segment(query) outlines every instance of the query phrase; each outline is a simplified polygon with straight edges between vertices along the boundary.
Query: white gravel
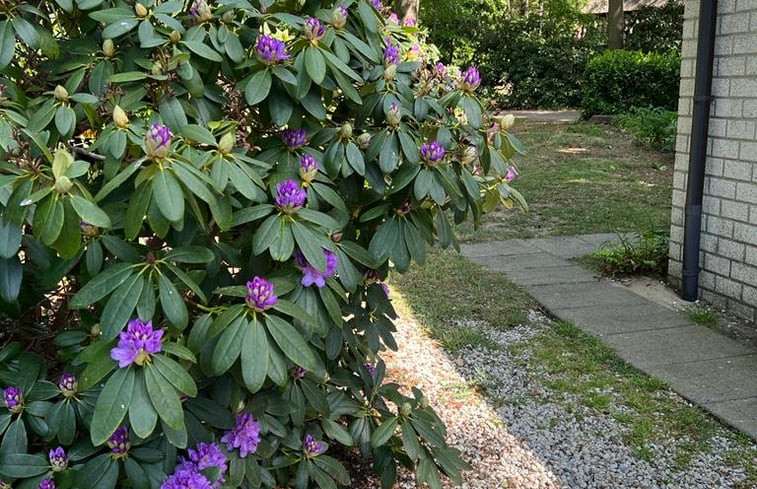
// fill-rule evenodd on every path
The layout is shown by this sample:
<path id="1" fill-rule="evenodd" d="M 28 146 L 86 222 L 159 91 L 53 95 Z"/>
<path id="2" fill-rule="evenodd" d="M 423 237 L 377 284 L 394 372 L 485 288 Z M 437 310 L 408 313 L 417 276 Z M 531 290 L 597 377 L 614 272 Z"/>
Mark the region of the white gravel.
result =
<path id="1" fill-rule="evenodd" d="M 670 440 L 662 446 L 649 445 L 654 455 L 649 461 L 638 458 L 621 437 L 627 428 L 611 415 L 582 405 L 577 398 L 563 392 L 554 392 L 544 386 L 549 374 L 538 371 L 538 366 L 522 367 L 529 354 L 527 347 L 515 357 L 504 348 L 466 348 L 455 358 L 450 358 L 439 345 L 429 338 L 414 319 L 406 317 L 398 321 L 397 341 L 402 349 L 384 355 L 390 377 L 406 386 L 415 385 L 423 389 L 448 427 L 450 443 L 461 450 L 474 469 L 466 473 L 463 488 L 478 489 L 511 488 L 534 489 L 560 488 L 635 489 L 708 489 L 747 488 L 745 469 L 738 467 L 728 467 L 724 458 L 730 450 L 743 450 L 726 428 L 712 438 L 708 450 L 695 452 L 693 460 L 682 469 L 675 468 L 676 447 L 688 441 L 684 439 Z M 528 324 L 506 331 L 498 331 L 484 323 L 470 321 L 457 324 L 459 328 L 474 328 L 486 334 L 489 339 L 504 347 L 517 344 L 524 344 L 549 327 L 550 321 L 540 313 L 531 312 Z M 410 475 L 404 473 L 396 487 L 403 489 L 416 487 Z M 481 394 L 474 386 L 486 385 L 486 395 Z"/>

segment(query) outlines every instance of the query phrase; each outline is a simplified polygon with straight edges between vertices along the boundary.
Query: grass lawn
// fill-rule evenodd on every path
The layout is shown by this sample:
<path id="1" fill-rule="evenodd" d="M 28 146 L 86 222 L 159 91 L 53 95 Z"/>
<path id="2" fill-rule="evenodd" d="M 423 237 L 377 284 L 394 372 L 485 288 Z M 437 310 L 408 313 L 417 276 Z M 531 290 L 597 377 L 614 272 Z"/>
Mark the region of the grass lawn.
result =
<path id="1" fill-rule="evenodd" d="M 577 123 L 518 123 L 512 130 L 524 143 L 529 153 L 513 159 L 521 174 L 513 184 L 524 196 L 530 205 L 527 213 L 502 209 L 484 216 L 482 227 L 475 231 L 472 225 L 466 224 L 459 228 L 461 240 L 484 241 L 509 238 L 523 238 L 622 231 L 636 231 L 669 227 L 672 185 L 673 156 L 669 153 L 654 152 L 635 145 L 629 136 L 610 126 Z"/>
<path id="2" fill-rule="evenodd" d="M 471 241 L 622 231 L 641 231 L 669 227 L 673 155 L 654 152 L 633 145 L 630 137 L 611 127 L 588 124 L 529 123 L 516 125 L 515 132 L 524 142 L 530 153 L 515 160 L 521 174 L 515 184 L 529 202 L 530 210 L 526 213 L 503 209 L 485 216 L 482 227 L 477 230 L 466 224 L 458 229 L 461 239 Z M 744 448 L 729 455 L 729 464 L 744 467 L 749 475 L 748 488 L 757 483 L 757 451 L 749 438 L 727 429 L 699 408 L 683 402 L 662 383 L 642 373 L 623 361 L 601 342 L 568 323 L 556 322 L 547 331 L 517 348 L 528 348 L 529 364 L 522 367 L 535 374 L 549 372 L 549 386 L 553 391 L 578 396 L 583 404 L 602 412 L 610 410 L 617 421 L 626 427 L 625 441 L 639 458 L 651 458 L 650 445 L 668 439 L 686 439 L 676 454 L 676 461 L 684 468 L 696 453 L 706 452 L 713 436 L 727 435 L 738 440 Z M 460 326 L 468 320 L 484 321 L 497 328 L 507 329 L 526 322 L 529 310 L 540 307 L 527 294 L 513 285 L 504 275 L 485 271 L 453 252 L 433 250 L 425 266 L 414 265 L 407 274 L 393 276 L 392 282 L 401 295 L 401 306 L 412 312 L 449 353 L 456 355 L 467 346 L 490 347 L 487 336 L 477 329 Z"/>

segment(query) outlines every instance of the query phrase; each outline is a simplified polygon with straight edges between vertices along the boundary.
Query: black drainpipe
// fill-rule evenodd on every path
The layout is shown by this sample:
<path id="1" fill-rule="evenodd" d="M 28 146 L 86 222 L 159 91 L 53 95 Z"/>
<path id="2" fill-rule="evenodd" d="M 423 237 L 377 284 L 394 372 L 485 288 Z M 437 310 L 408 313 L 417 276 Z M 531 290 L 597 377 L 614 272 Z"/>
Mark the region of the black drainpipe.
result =
<path id="1" fill-rule="evenodd" d="M 690 154 L 685 212 L 681 298 L 691 302 L 698 299 L 699 258 L 703 193 L 708 140 L 709 117 L 712 98 L 712 74 L 717 12 L 717 0 L 700 0 L 699 24 L 693 105 L 692 124 L 690 139 Z"/>

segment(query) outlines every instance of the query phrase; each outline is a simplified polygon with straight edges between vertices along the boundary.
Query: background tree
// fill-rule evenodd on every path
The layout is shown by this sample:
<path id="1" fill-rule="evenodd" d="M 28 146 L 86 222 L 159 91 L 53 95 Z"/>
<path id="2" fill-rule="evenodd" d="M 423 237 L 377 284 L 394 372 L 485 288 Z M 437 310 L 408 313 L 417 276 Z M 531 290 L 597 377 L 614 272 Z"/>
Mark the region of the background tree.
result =
<path id="1" fill-rule="evenodd" d="M 608 49 L 623 49 L 624 18 L 624 13 L 623 0 L 609 0 L 608 7 Z"/>

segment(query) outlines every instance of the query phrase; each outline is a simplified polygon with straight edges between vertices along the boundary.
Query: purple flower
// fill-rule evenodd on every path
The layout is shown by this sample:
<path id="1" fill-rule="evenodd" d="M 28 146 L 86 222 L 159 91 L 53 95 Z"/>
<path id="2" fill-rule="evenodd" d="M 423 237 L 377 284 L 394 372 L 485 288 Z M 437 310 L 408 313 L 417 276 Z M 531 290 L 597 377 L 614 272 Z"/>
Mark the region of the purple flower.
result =
<path id="1" fill-rule="evenodd" d="M 435 66 L 436 73 L 441 77 L 447 76 L 446 75 L 447 71 L 445 65 L 441 62 L 437 62 Z"/>
<path id="2" fill-rule="evenodd" d="M 38 489 L 56 489 L 56 486 L 54 480 L 50 478 L 48 478 L 41 481 L 38 486 Z"/>
<path id="3" fill-rule="evenodd" d="M 172 475 L 170 476 L 161 484 L 160 489 L 214 489 L 213 486 L 206 476 L 199 472 L 193 464 L 183 463 L 176 466 Z"/>
<path id="4" fill-rule="evenodd" d="M 331 18 L 331 22 L 333 26 L 337 29 L 343 28 L 346 23 L 348 16 L 348 11 L 344 5 L 341 2 L 332 12 Z"/>
<path id="5" fill-rule="evenodd" d="M 214 467 L 219 468 L 221 473 L 227 472 L 227 458 L 218 445 L 214 443 L 199 443 L 195 449 L 188 449 L 189 460 L 196 466 L 198 470 L 203 470 L 207 468 Z"/>
<path id="6" fill-rule="evenodd" d="M 506 182 L 510 182 L 515 179 L 518 175 L 519 173 L 515 167 L 511 166 L 507 168 L 507 173 L 504 179 Z"/>
<path id="7" fill-rule="evenodd" d="M 314 43 L 323 37 L 325 33 L 325 26 L 322 25 L 319 19 L 312 17 L 307 17 L 304 27 L 304 34 L 307 39 Z"/>
<path id="8" fill-rule="evenodd" d="M 401 61 L 399 47 L 395 45 L 389 45 L 385 50 L 383 56 L 383 61 L 385 66 L 395 65 L 399 65 Z"/>
<path id="9" fill-rule="evenodd" d="M 375 366 L 371 363 L 365 362 L 364 367 L 371 377 L 371 378 L 375 378 L 375 374 L 376 370 Z"/>
<path id="10" fill-rule="evenodd" d="M 379 284 L 382 289 L 387 297 L 388 299 L 390 295 L 390 290 L 388 285 L 385 283 L 381 283 Z"/>
<path id="11" fill-rule="evenodd" d="M 371 0 L 371 4 L 378 10 L 380 10 L 384 8 L 383 4 L 381 0 Z"/>
<path id="12" fill-rule="evenodd" d="M 444 158 L 445 152 L 445 148 L 435 140 L 430 143 L 423 143 L 420 148 L 420 153 L 423 160 L 430 164 L 436 164 Z"/>
<path id="13" fill-rule="evenodd" d="M 259 311 L 263 311 L 271 307 L 276 304 L 278 297 L 274 293 L 274 285 L 263 278 L 255 276 L 252 281 L 247 281 L 247 293 L 244 300 L 249 307 Z"/>
<path id="14" fill-rule="evenodd" d="M 73 374 L 67 373 L 63 373 L 60 378 L 58 383 L 58 387 L 63 395 L 67 398 L 73 397 L 77 393 L 78 387 L 78 382 L 76 378 Z"/>
<path id="15" fill-rule="evenodd" d="M 236 426 L 232 429 L 226 432 L 220 441 L 226 444 L 227 450 L 231 451 L 236 448 L 239 448 L 239 457 L 244 458 L 249 454 L 254 454 L 261 440 L 260 435 L 260 427 L 259 423 L 255 421 L 252 414 L 248 413 L 236 415 Z"/>
<path id="16" fill-rule="evenodd" d="M 304 454 L 307 458 L 311 458 L 317 456 L 325 451 L 325 445 L 321 442 L 317 441 L 311 434 L 307 434 L 303 442 L 303 450 Z"/>
<path id="17" fill-rule="evenodd" d="M 206 22 L 212 19 L 212 14 L 210 8 L 208 4 L 205 0 L 193 0 L 192 4 L 189 10 L 190 14 L 195 17 L 197 21 L 202 22 Z"/>
<path id="18" fill-rule="evenodd" d="M 477 68 L 471 65 L 462 75 L 462 80 L 460 86 L 464 91 L 471 92 L 478 88 L 481 82 L 480 74 Z"/>
<path id="19" fill-rule="evenodd" d="M 323 248 L 323 252 L 326 260 L 326 269 L 322 272 L 310 264 L 299 250 L 294 252 L 293 256 L 298 266 L 303 271 L 303 276 L 301 282 L 303 286 L 307 287 L 314 284 L 319 288 L 323 288 L 326 283 L 326 279 L 330 277 L 335 273 L 338 262 L 338 258 L 336 254 Z"/>
<path id="20" fill-rule="evenodd" d="M 157 122 L 156 121 L 147 132 L 145 136 L 145 150 L 147 155 L 151 158 L 166 158 L 170 152 L 170 146 L 172 135 L 170 129 L 166 126 Z"/>
<path id="21" fill-rule="evenodd" d="M 128 322 L 127 330 L 120 333 L 119 341 L 116 348 L 113 348 L 110 353 L 112 359 L 118 361 L 120 368 L 124 368 L 134 363 L 141 366 L 148 362 L 151 355 L 162 351 L 162 346 L 161 341 L 164 331 L 160 329 L 154 331 L 152 325 L 151 321 L 144 323 L 138 318 L 132 320 Z"/>
<path id="22" fill-rule="evenodd" d="M 306 375 L 307 371 L 306 369 L 300 366 L 295 366 L 292 370 L 292 377 L 295 379 L 302 379 Z"/>
<path id="23" fill-rule="evenodd" d="M 107 444 L 111 450 L 113 458 L 123 458 L 127 456 L 130 448 L 130 441 L 128 428 L 124 426 L 120 426 L 111 436 L 108 440 Z"/>
<path id="24" fill-rule="evenodd" d="M 407 27 L 415 27 L 417 24 L 417 20 L 414 18 L 407 18 L 403 21 L 403 25 Z"/>
<path id="25" fill-rule="evenodd" d="M 281 137 L 286 146 L 291 149 L 295 149 L 301 147 L 306 144 L 307 140 L 307 131 L 303 128 L 295 129 L 285 130 L 281 132 Z"/>
<path id="26" fill-rule="evenodd" d="M 276 185 L 277 194 L 275 198 L 275 203 L 279 210 L 289 213 L 303 206 L 305 202 L 307 195 L 306 191 L 302 189 L 296 181 L 291 179 L 288 179 L 281 183 Z"/>
<path id="27" fill-rule="evenodd" d="M 59 472 L 64 470 L 67 468 L 69 460 L 63 448 L 59 446 L 55 449 L 49 451 L 49 461 L 53 472 Z"/>
<path id="28" fill-rule="evenodd" d="M 256 49 L 261 60 L 266 64 L 273 64 L 290 58 L 290 55 L 286 51 L 286 46 L 284 42 L 267 35 L 260 35 L 257 40 Z"/>
<path id="29" fill-rule="evenodd" d="M 14 386 L 8 386 L 4 391 L 3 396 L 5 405 L 11 413 L 16 413 L 20 412 L 23 408 L 24 404 L 22 390 Z"/>
<path id="30" fill-rule="evenodd" d="M 387 18 L 388 21 L 394 24 L 399 24 L 399 20 L 398 16 L 395 12 L 391 12 Z"/>
<path id="31" fill-rule="evenodd" d="M 303 181 L 308 183 L 312 181 L 315 177 L 320 167 L 320 164 L 312 155 L 306 154 L 300 158 L 300 165 L 299 174 Z"/>

